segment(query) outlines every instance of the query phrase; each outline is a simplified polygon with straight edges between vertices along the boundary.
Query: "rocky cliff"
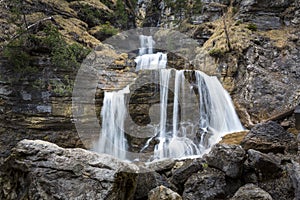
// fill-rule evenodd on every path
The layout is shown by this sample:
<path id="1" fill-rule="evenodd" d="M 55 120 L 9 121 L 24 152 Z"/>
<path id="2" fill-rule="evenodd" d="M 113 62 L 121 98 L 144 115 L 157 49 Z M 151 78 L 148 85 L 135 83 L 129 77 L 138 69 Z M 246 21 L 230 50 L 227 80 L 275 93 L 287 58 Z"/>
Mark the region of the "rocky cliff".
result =
<path id="1" fill-rule="evenodd" d="M 82 1 L 68 0 L 52 1 L 46 0 L 2 0 L 0 7 L 0 48 L 0 164 L 6 159 L 1 172 L 1 199 L 80 198 L 145 199 L 148 195 L 155 199 L 160 195 L 186 199 L 244 199 L 249 198 L 272 199 L 299 199 L 299 150 L 297 155 L 296 138 L 288 132 L 299 134 L 294 125 L 293 109 L 300 101 L 300 29 L 300 3 L 296 0 L 232 0 L 213 0 L 191 1 L 189 5 L 182 1 L 143 0 L 145 1 L 95 0 Z M 168 52 L 169 68 L 178 68 L 199 69 L 211 75 L 216 75 L 231 95 L 242 122 L 247 128 L 253 128 L 242 143 L 242 147 L 222 145 L 216 146 L 206 158 L 183 161 L 169 161 L 150 166 L 155 172 L 140 174 L 130 171 L 119 174 L 119 166 L 126 166 L 133 170 L 137 167 L 109 158 L 112 162 L 118 164 L 112 166 L 106 163 L 107 157 L 83 150 L 62 149 L 73 147 L 85 147 L 78 136 L 72 116 L 72 92 L 75 76 L 83 59 L 93 50 L 102 61 L 109 61 L 110 65 L 101 66 L 95 98 L 97 117 L 100 113 L 104 90 L 118 90 L 136 78 L 143 79 L 143 73 L 137 74 L 134 69 L 135 65 L 132 59 L 137 55 L 137 51 L 123 53 L 101 43 L 106 39 L 121 31 L 137 27 L 156 26 L 165 27 L 179 31 L 195 40 L 198 47 L 192 48 L 194 57 L 187 61 L 175 54 Z M 133 93 L 133 100 L 130 109 L 135 122 L 145 126 L 149 121 L 147 113 L 151 104 L 159 101 L 159 97 L 148 93 L 156 88 L 152 85 L 147 85 L 142 92 L 149 91 L 143 97 Z M 262 127 L 256 124 L 270 119 L 277 120 L 282 126 L 271 124 Z M 53 142 L 61 147 L 46 142 L 25 140 L 19 143 L 23 138 L 30 139 L 38 139 Z M 99 177 L 103 173 L 120 178 Z M 54 181 L 58 178 L 66 184 L 58 185 Z M 119 186 L 124 195 L 120 197 L 116 191 Z M 197 65 L 198 61 L 205 58 L 205 65 Z M 171 32 L 167 31 L 160 34 L 163 39 Z M 132 150 L 140 141 L 132 141 Z M 215 158 L 222 154 L 222 159 L 217 162 Z M 271 172 L 264 166 L 272 166 Z M 124 183 L 129 183 L 130 189 L 126 188 Z M 81 196 L 81 191 L 86 191 L 86 195 Z M 153 99 L 145 101 L 147 95 Z M 93 133 L 95 137 L 89 140 L 97 138 L 97 133 Z M 85 158 L 78 158 L 77 153 Z M 145 184 L 148 179 L 153 180 Z"/>

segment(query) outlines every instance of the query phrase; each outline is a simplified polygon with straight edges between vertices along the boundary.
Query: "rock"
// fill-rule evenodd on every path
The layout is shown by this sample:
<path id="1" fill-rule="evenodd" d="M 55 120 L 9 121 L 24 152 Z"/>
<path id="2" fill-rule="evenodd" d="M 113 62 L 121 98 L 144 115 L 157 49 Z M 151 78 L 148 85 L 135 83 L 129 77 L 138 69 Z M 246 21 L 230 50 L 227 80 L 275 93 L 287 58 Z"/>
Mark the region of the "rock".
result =
<path id="1" fill-rule="evenodd" d="M 229 199 L 232 200 L 254 200 L 252 199 L 259 200 L 273 200 L 273 199 L 270 194 L 253 184 L 247 184 L 239 188 L 239 189 L 232 198 Z"/>
<path id="2" fill-rule="evenodd" d="M 175 192 L 170 189 L 163 186 L 160 186 L 155 188 L 150 191 L 148 196 L 148 200 L 182 200 L 182 198 L 179 194 Z"/>
<path id="3" fill-rule="evenodd" d="M 286 9 L 290 6 L 291 1 L 287 0 L 285 1 L 277 0 L 271 1 L 263 0 L 259 1 L 251 0 L 242 0 L 240 4 L 240 11 L 238 14 L 238 19 L 246 21 L 251 21 L 249 22 L 254 23 L 259 27 L 257 28 L 265 30 L 272 29 L 276 29 L 280 28 L 282 24 L 281 19 L 280 12 L 284 11 Z"/>
<path id="4" fill-rule="evenodd" d="M 150 191 L 151 190 L 159 186 L 166 188 L 163 186 L 169 187 L 169 185 L 166 178 L 156 172 L 147 172 L 145 173 L 139 173 L 138 175 L 137 182 L 136 191 L 134 195 L 134 199 L 137 200 L 141 200 L 146 199 L 148 194 Z"/>
<path id="5" fill-rule="evenodd" d="M 289 149 L 291 145 L 295 145 L 295 137 L 291 134 L 287 132 L 278 124 L 274 122 L 270 121 L 265 123 L 258 124 L 253 128 L 251 130 L 246 136 L 242 142 L 241 144 L 242 146 L 245 150 L 252 149 L 267 153 L 269 152 L 278 153 L 283 153 L 286 151 L 285 150 Z"/>
<path id="6" fill-rule="evenodd" d="M 300 199 L 300 164 L 294 161 L 292 163 L 292 167 L 287 171 L 289 171 L 289 175 L 292 182 L 295 193 L 295 199 Z"/>
<path id="7" fill-rule="evenodd" d="M 155 171 L 159 173 L 166 171 L 170 171 L 172 169 L 176 162 L 174 159 L 170 158 L 166 159 L 164 159 L 156 161 L 150 162 L 151 163 L 146 163 L 147 168 L 150 170 Z"/>
<path id="8" fill-rule="evenodd" d="M 235 192 L 240 186 L 240 184 L 238 180 L 232 181 L 234 182 L 227 181 L 225 177 L 225 173 L 213 168 L 206 168 L 205 170 L 194 174 L 188 178 L 187 182 L 185 183 L 184 187 L 183 196 L 182 194 L 183 199 L 190 200 L 200 199 L 203 200 L 222 199 L 226 199 L 228 195 L 229 196 L 232 196 Z"/>
<path id="9" fill-rule="evenodd" d="M 1 188 L 0 195 L 0 199 L 18 199 L 25 196 L 29 199 L 125 199 L 133 199 L 136 184 L 138 167 L 132 164 L 127 163 L 114 158 L 108 155 L 103 154 L 99 154 L 81 149 L 65 149 L 51 143 L 39 140 L 23 140 L 17 144 L 10 156 L 3 165 L 3 171 L 5 174 L 0 181 Z"/>
<path id="10" fill-rule="evenodd" d="M 274 179 L 280 177 L 282 172 L 282 169 L 280 165 L 281 160 L 273 155 L 269 154 L 265 154 L 255 150 L 250 149 L 247 153 L 248 153 L 248 159 L 247 161 L 249 166 L 254 169 L 260 181 L 261 180 Z"/>
<path id="11" fill-rule="evenodd" d="M 245 157 L 245 152 L 242 148 L 241 146 L 237 145 L 215 144 L 217 145 L 213 146 L 210 152 L 205 158 L 209 166 L 219 169 L 225 173 L 228 176 L 232 178 L 237 178 L 242 174 L 242 170 L 243 164 Z"/>
<path id="12" fill-rule="evenodd" d="M 182 193 L 183 188 L 184 184 L 191 175 L 198 172 L 198 171 L 203 169 L 203 165 L 204 161 L 201 159 L 193 159 L 191 160 L 185 160 L 180 167 L 179 167 L 173 171 L 172 176 L 170 179 L 170 182 L 174 184 L 177 188 L 179 193 Z"/>
<path id="13" fill-rule="evenodd" d="M 258 182 L 258 186 L 267 192 L 271 195 L 273 199 L 280 200 L 288 200 L 286 199 L 292 200 L 296 200 L 295 198 L 295 194 L 293 186 L 291 181 L 289 177 L 284 175 L 275 179 L 272 179 L 261 182 Z"/>

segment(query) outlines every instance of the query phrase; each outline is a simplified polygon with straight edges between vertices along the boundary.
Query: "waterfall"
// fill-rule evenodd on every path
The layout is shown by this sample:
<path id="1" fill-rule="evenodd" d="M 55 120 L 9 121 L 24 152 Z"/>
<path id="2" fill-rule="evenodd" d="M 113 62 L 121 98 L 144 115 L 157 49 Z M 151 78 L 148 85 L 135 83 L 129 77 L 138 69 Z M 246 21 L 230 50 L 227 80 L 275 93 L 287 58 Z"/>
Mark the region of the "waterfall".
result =
<path id="1" fill-rule="evenodd" d="M 107 92 L 104 93 L 103 107 L 101 112 L 102 122 L 102 127 L 101 134 L 95 148 L 96 151 L 100 153 L 105 153 L 110 154 L 121 159 L 126 159 L 127 143 L 124 133 L 124 120 L 127 114 L 127 111 L 125 99 L 125 94 L 129 94 L 129 85 L 123 89 L 119 91 Z"/>
<path id="2" fill-rule="evenodd" d="M 152 37 L 153 36 L 148 36 L 140 35 L 140 44 L 141 46 L 139 50 L 139 56 L 136 57 L 135 62 L 137 63 L 136 70 L 137 71 L 142 70 L 157 69 L 161 69 L 166 68 L 167 60 L 167 55 L 163 53 L 159 52 L 158 51 L 155 55 L 153 52 L 153 46 L 155 43 Z"/>
<path id="3" fill-rule="evenodd" d="M 141 48 L 139 50 L 139 55 L 135 60 L 137 64 L 136 71 L 143 70 L 156 70 L 159 72 L 160 96 L 160 109 L 154 117 L 159 118 L 159 124 L 156 129 L 153 129 L 153 136 L 146 141 L 145 146 L 141 148 L 140 152 L 143 152 L 149 145 L 151 140 L 155 137 L 159 143 L 155 145 L 152 159 L 171 158 L 181 158 L 189 156 L 202 155 L 205 153 L 226 134 L 232 132 L 236 132 L 244 130 L 236 113 L 232 102 L 230 96 L 220 83 L 216 77 L 209 76 L 200 71 L 166 69 L 167 59 L 167 55 L 160 52 L 153 53 L 154 42 L 152 36 L 141 36 L 140 37 Z M 129 93 L 129 85 L 121 91 L 105 92 L 104 101 L 101 114 L 102 120 L 102 128 L 100 137 L 96 147 L 97 152 L 110 154 L 122 159 L 126 159 L 126 153 L 128 146 L 124 131 L 124 122 L 127 115 L 127 109 L 125 99 L 125 95 Z M 173 96 L 170 100 L 170 91 L 173 92 Z M 174 108 L 170 114 L 170 107 Z"/>

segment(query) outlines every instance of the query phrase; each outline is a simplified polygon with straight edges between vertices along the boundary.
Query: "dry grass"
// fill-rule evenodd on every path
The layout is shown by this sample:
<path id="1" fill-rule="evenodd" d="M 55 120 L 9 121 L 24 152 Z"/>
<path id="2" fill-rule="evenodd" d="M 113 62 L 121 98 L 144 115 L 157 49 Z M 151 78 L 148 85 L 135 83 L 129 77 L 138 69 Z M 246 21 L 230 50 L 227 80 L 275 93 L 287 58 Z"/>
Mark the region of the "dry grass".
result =
<path id="1" fill-rule="evenodd" d="M 266 31 L 260 32 L 259 33 L 261 36 L 269 38 L 273 43 L 274 46 L 278 48 L 282 49 L 287 46 L 289 45 L 289 39 L 293 37 L 291 33 L 294 30 L 292 29 L 288 27 L 287 27 L 283 29 L 273 30 Z"/>
<path id="2" fill-rule="evenodd" d="M 232 49 L 236 51 L 241 52 L 245 49 L 250 45 L 250 40 L 252 37 L 252 31 L 248 29 L 246 24 L 241 24 L 237 21 L 234 20 L 232 14 L 232 9 L 231 7 L 225 17 L 225 20 Z M 224 28 L 224 18 L 221 18 L 211 23 L 213 24 L 214 29 L 214 33 L 204 45 L 204 48 L 208 51 L 209 51 L 213 49 L 218 50 L 224 53 L 229 51 L 227 43 L 226 36 Z"/>
<path id="3" fill-rule="evenodd" d="M 218 143 L 223 144 L 235 144 L 239 145 L 247 134 L 248 134 L 249 131 L 242 131 L 240 132 L 232 133 L 224 136 L 223 138 L 222 136 L 222 140 Z"/>

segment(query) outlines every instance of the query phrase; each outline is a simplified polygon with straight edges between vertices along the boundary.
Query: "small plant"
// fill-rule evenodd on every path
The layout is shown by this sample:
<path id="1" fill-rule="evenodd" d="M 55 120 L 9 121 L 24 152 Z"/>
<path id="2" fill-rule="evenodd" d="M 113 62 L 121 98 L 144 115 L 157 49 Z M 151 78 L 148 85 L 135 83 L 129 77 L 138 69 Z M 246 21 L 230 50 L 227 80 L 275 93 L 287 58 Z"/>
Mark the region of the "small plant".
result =
<path id="1" fill-rule="evenodd" d="M 214 48 L 212 49 L 207 53 L 211 56 L 213 57 L 217 57 L 220 58 L 221 57 L 226 53 L 220 49 Z"/>
<path id="2" fill-rule="evenodd" d="M 62 79 L 54 79 L 50 81 L 50 84 L 52 88 L 52 90 L 56 95 L 63 96 L 67 96 L 71 95 L 73 89 L 74 81 L 75 80 L 70 79 L 68 75 L 67 75 Z"/>
<path id="3" fill-rule="evenodd" d="M 207 169 L 208 168 L 208 164 L 206 163 L 202 163 L 202 165 L 203 169 Z"/>
<path id="4" fill-rule="evenodd" d="M 257 31 L 257 25 L 252 23 L 249 24 L 245 27 L 248 28 L 248 29 L 253 31 Z"/>
<path id="5" fill-rule="evenodd" d="M 105 40 L 105 39 L 110 37 L 118 33 L 118 29 L 114 28 L 109 22 L 106 22 L 106 23 L 100 26 L 98 31 L 95 33 L 95 37 L 101 41 Z"/>

